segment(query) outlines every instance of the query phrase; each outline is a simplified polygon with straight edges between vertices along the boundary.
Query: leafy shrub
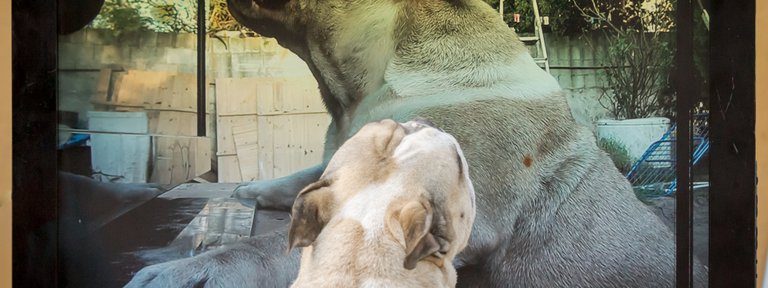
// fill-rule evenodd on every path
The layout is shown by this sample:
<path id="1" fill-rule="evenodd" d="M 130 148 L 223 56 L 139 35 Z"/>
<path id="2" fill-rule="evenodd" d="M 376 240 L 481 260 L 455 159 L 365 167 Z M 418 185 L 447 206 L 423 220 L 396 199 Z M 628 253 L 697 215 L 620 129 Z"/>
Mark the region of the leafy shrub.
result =
<path id="1" fill-rule="evenodd" d="M 630 156 L 626 148 L 620 143 L 614 140 L 610 139 L 599 139 L 597 143 L 599 148 L 606 152 L 609 156 L 618 170 L 623 174 L 627 174 L 631 168 L 633 161 Z"/>
<path id="2" fill-rule="evenodd" d="M 576 35 L 585 32 L 595 30 L 601 28 L 593 22 L 585 22 L 580 11 L 573 6 L 576 5 L 584 6 L 593 4 L 588 0 L 539 0 L 538 3 L 540 15 L 549 17 L 549 26 L 543 27 L 549 29 L 553 33 L 561 35 Z M 534 29 L 534 15 L 531 0 L 504 0 L 504 19 L 510 27 L 514 27 L 518 33 L 523 34 L 533 33 Z M 598 7 L 605 9 L 613 9 L 624 5 L 625 0 L 604 0 L 597 3 Z M 500 0 L 483 0 L 493 8 L 498 10 Z M 615 13 L 612 16 L 613 21 L 618 22 L 623 21 L 623 16 Z M 513 14 L 520 14 L 520 22 L 516 24 L 513 20 Z"/>
<path id="3" fill-rule="evenodd" d="M 192 33 L 196 31 L 196 16 L 197 8 L 196 1 L 188 0 L 169 1 L 163 0 L 106 0 L 101 11 L 91 24 L 91 27 L 99 29 L 108 29 L 113 31 L 116 37 L 124 33 L 144 31 L 167 32 L 171 32 L 178 33 L 183 32 Z"/>
<path id="4" fill-rule="evenodd" d="M 674 105 L 674 97 L 671 89 L 669 76 L 672 69 L 674 47 L 669 33 L 675 28 L 672 1 L 644 2 L 631 2 L 619 7 L 602 7 L 594 0 L 590 0 L 591 5 L 582 6 L 575 5 L 584 18 L 600 28 L 609 44 L 604 69 L 608 86 L 599 100 L 600 104 L 611 112 L 616 119 L 630 119 L 654 116 L 672 116 Z M 623 15 L 624 22 L 616 22 L 613 15 Z"/>

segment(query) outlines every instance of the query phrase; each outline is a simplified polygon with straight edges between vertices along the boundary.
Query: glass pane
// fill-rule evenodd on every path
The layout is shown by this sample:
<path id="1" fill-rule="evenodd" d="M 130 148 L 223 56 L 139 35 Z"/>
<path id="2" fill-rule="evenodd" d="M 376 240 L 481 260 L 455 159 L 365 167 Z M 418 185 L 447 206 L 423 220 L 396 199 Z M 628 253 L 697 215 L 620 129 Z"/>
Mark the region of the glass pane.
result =
<path id="1" fill-rule="evenodd" d="M 709 32 L 710 28 L 709 15 L 712 6 L 709 0 L 694 1 L 693 10 L 694 17 L 693 30 L 693 57 L 695 73 L 693 72 L 696 95 L 692 101 L 693 105 L 692 134 L 692 144 L 691 167 L 694 202 L 693 211 L 693 256 L 708 269 L 709 265 L 709 166 L 709 149 L 711 140 L 709 131 L 710 97 L 710 90 L 709 81 L 710 77 L 709 64 L 710 54 Z M 708 279 L 708 275 L 703 271 L 694 269 L 694 279 Z"/>
<path id="2" fill-rule="evenodd" d="M 457 256 L 458 286 L 611 286 L 617 283 L 642 282 L 642 286 L 670 287 L 674 284 L 675 166 L 675 12 L 675 1 L 524 1 L 474 0 L 457 20 L 433 6 L 447 1 L 405 1 L 410 8 L 355 6 L 366 1 L 237 1 L 211 0 L 206 3 L 206 49 L 196 46 L 197 1 L 110 0 L 89 26 L 60 38 L 59 86 L 61 155 L 62 193 L 92 191 L 74 200 L 76 214 L 61 226 L 85 222 L 79 230 L 70 228 L 60 247 L 73 256 L 67 274 L 73 283 L 121 285 L 161 273 L 189 271 L 203 279 L 245 279 L 254 275 L 277 287 L 280 278 L 295 278 L 298 248 L 287 257 L 285 233 L 272 233 L 287 227 L 296 193 L 317 180 L 338 148 L 368 122 L 391 118 L 402 123 L 421 116 L 454 135 L 467 157 L 477 199 L 475 231 L 466 250 Z M 701 97 L 694 124 L 695 244 L 697 278 L 706 279 L 707 242 L 706 133 L 707 91 L 706 20 L 696 18 L 696 77 Z M 196 56 L 205 52 L 207 137 L 197 137 Z M 285 268 L 284 274 L 253 268 L 245 275 L 242 268 L 263 261 Z M 245 257 L 226 246 L 243 241 L 250 243 Z M 88 255 L 78 243 L 82 238 L 102 250 Z M 187 260 L 164 264 L 178 269 L 158 270 L 156 264 L 178 259 Z M 386 206 L 385 199 L 365 211 Z M 229 8 L 226 2 L 248 4 Z M 200 254 L 220 248 L 220 254 Z"/>
<path id="3" fill-rule="evenodd" d="M 168 251 L 154 250 L 165 247 L 178 235 L 204 205 L 205 201 L 190 199 L 160 201 L 154 198 L 165 190 L 212 172 L 213 137 L 197 137 L 197 49 L 196 24 L 197 6 L 195 0 L 172 1 L 160 0 L 108 0 L 104 1 L 59 1 L 63 18 L 80 20 L 80 26 L 74 26 L 58 39 L 58 74 L 60 221 L 59 254 L 63 255 L 62 282 L 71 287 L 118 287 L 127 283 L 135 272 L 149 261 L 161 262 L 181 257 Z M 210 126 L 214 118 L 209 113 L 208 121 Z"/>
<path id="4" fill-rule="evenodd" d="M 607 152 L 617 168 L 632 185 L 636 198 L 651 210 L 667 228 L 665 236 L 653 240 L 662 247 L 674 247 L 676 193 L 678 185 L 676 178 L 676 130 L 674 62 L 676 27 L 674 1 L 602 1 L 580 0 L 567 3 L 557 1 L 540 1 L 540 11 L 550 25 L 544 25 L 546 48 L 543 53 L 539 47 L 529 45 L 532 55 L 541 59 L 547 58 L 550 70 L 567 92 L 569 104 L 577 122 L 594 129 L 600 148 Z M 695 208 L 694 213 L 695 288 L 705 284 L 706 278 L 708 226 L 707 173 L 706 155 L 707 139 L 706 116 L 708 67 L 706 17 L 702 3 L 697 3 L 695 37 L 696 84 L 699 98 L 693 100 L 700 109 L 696 109 L 693 163 Z M 506 6 L 498 11 L 504 14 L 507 23 L 517 31 L 519 36 L 537 38 L 535 19 L 524 16 L 533 10 L 532 1 L 502 1 Z M 659 272 L 657 277 L 674 279 L 675 264 L 666 262 L 668 273 Z M 500 1 L 490 1 L 496 10 Z M 666 260 L 659 259 L 660 266 Z"/>

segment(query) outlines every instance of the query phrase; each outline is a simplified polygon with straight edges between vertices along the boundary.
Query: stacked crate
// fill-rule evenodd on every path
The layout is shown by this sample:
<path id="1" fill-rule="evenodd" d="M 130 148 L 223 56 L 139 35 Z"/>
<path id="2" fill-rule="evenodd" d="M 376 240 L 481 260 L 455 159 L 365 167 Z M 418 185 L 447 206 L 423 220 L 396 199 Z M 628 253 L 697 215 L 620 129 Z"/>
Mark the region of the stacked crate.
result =
<path id="1" fill-rule="evenodd" d="M 221 78 L 216 80 L 216 106 L 218 177 L 219 183 L 231 183 L 282 177 L 301 169 L 317 164 L 321 161 L 323 152 L 325 133 L 330 122 L 330 118 L 321 100 L 316 81 L 310 77 L 284 78 Z"/>
<path id="2" fill-rule="evenodd" d="M 197 137 L 196 76 L 192 74 L 184 74 L 152 71 L 130 70 L 126 72 L 117 72 L 110 69 L 103 69 L 100 74 L 97 91 L 90 100 L 98 111 L 89 112 L 89 129 L 92 133 L 94 170 L 101 173 L 115 174 L 126 182 L 148 182 L 173 185 L 186 182 L 211 170 L 211 155 L 213 151 L 211 138 Z M 213 121 L 213 104 L 207 107 L 208 123 Z M 133 127 L 130 131 L 116 129 L 129 124 Z M 133 161 L 142 161 L 134 165 L 126 165 Z M 141 142 L 127 141 L 141 138 Z"/>

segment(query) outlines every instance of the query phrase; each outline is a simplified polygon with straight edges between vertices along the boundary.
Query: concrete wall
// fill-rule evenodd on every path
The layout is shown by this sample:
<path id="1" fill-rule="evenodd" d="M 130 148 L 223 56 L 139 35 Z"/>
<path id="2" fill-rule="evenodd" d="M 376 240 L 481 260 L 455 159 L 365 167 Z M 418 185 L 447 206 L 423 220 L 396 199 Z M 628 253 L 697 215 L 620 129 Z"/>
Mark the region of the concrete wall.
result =
<path id="1" fill-rule="evenodd" d="M 196 34 L 182 34 L 147 32 L 114 36 L 113 32 L 108 30 L 85 29 L 59 38 L 59 110 L 80 112 L 79 127 L 85 128 L 85 111 L 95 110 L 90 101 L 91 96 L 96 92 L 99 70 L 108 67 L 176 73 L 196 73 Z M 208 98 L 209 102 L 214 101 L 213 95 L 215 91 L 213 84 L 216 78 L 229 77 L 257 77 L 304 76 L 311 75 L 305 63 L 290 51 L 279 46 L 274 39 L 255 37 L 239 38 L 239 32 L 231 33 L 224 32 L 219 37 L 208 38 L 206 44 L 207 58 Z"/>
<path id="2" fill-rule="evenodd" d="M 565 92 L 574 117 L 579 123 L 594 128 L 596 121 L 603 118 L 610 118 L 610 113 L 597 101 L 604 91 L 606 80 L 602 66 L 606 55 L 605 40 L 596 35 L 589 35 L 568 37 L 545 35 L 545 40 L 550 61 L 550 72 L 558 81 Z M 593 43 L 593 46 L 588 43 Z"/>
<path id="3" fill-rule="evenodd" d="M 209 65 L 208 76 L 211 81 L 215 78 L 275 77 L 300 77 L 311 76 L 311 72 L 303 60 L 288 50 L 281 47 L 273 38 L 251 37 L 240 37 L 240 32 L 221 32 L 219 37 L 209 39 L 207 46 L 207 56 Z"/>
<path id="4" fill-rule="evenodd" d="M 85 125 L 84 111 L 94 110 L 89 99 L 95 91 L 100 68 L 112 66 L 130 69 L 184 73 L 196 73 L 196 36 L 192 34 L 181 34 L 146 32 L 115 37 L 109 30 L 87 29 L 59 38 L 59 67 L 61 71 L 59 75 L 60 110 L 81 112 L 81 125 Z M 607 111 L 597 102 L 604 85 L 604 74 L 600 67 L 605 54 L 604 43 L 598 36 L 592 35 L 577 37 L 558 37 L 546 35 L 546 43 L 550 59 L 551 73 L 559 82 L 565 91 L 574 116 L 582 124 L 593 127 L 596 120 L 609 116 Z M 290 51 L 279 46 L 274 39 L 257 37 L 240 37 L 240 32 L 223 32 L 216 37 L 207 39 L 207 64 L 210 101 L 214 99 L 213 84 L 216 78 L 235 77 L 301 77 L 311 75 L 305 63 Z M 584 37 L 591 37 L 597 47 L 591 47 Z"/>
<path id="5" fill-rule="evenodd" d="M 132 69 L 170 72 L 175 73 L 196 73 L 196 39 L 194 34 L 178 34 L 149 32 L 124 35 L 117 37 L 109 30 L 85 29 L 69 35 L 59 37 L 59 110 L 80 112 L 79 128 L 85 128 L 85 111 L 95 110 L 90 101 L 91 96 L 96 92 L 99 73 L 99 69 L 110 67 L 127 70 Z"/>

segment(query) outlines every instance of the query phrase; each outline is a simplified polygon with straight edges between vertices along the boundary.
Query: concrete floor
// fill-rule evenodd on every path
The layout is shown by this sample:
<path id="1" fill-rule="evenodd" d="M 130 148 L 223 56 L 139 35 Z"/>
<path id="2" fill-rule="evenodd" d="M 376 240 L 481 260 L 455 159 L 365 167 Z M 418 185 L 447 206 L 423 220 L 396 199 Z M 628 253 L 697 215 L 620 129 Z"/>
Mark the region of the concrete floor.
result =
<path id="1" fill-rule="evenodd" d="M 169 191 L 102 228 L 98 235 L 101 242 L 110 242 L 105 252 L 119 284 L 123 286 L 141 268 L 148 265 L 189 257 L 253 235 L 268 233 L 281 226 L 289 224 L 290 216 L 288 212 L 268 211 L 258 211 L 254 214 L 253 203 L 244 203 L 228 197 L 237 185 L 234 184 L 184 184 Z M 695 200 L 694 213 L 694 252 L 697 258 L 706 264 L 708 252 L 708 189 L 696 189 L 694 193 Z M 653 199 L 648 205 L 673 232 L 674 230 L 675 212 L 675 200 L 672 196 Z M 116 238 L 115 235 L 124 235 Z"/>
<path id="2" fill-rule="evenodd" d="M 708 263 L 709 227 L 709 188 L 694 189 L 693 227 L 694 255 L 700 261 L 708 267 Z M 675 227 L 675 205 L 676 201 L 674 197 L 661 197 L 651 200 L 649 206 L 674 233 Z"/>
<path id="3" fill-rule="evenodd" d="M 198 184 L 183 184 L 174 188 L 115 219 L 90 235 L 84 241 L 98 244 L 90 246 L 101 248 L 88 253 L 98 255 L 98 258 L 82 258 L 92 266 L 105 267 L 105 273 L 91 273 L 79 282 L 95 287 L 120 287 L 128 282 L 136 272 L 145 266 L 193 256 L 221 246 L 239 241 L 250 236 L 268 233 L 289 223 L 291 217 L 287 212 L 260 210 L 255 213 L 252 203 L 242 202 L 229 197 L 237 184 L 200 183 Z"/>

